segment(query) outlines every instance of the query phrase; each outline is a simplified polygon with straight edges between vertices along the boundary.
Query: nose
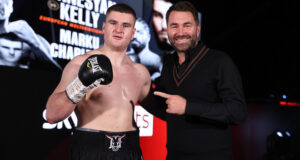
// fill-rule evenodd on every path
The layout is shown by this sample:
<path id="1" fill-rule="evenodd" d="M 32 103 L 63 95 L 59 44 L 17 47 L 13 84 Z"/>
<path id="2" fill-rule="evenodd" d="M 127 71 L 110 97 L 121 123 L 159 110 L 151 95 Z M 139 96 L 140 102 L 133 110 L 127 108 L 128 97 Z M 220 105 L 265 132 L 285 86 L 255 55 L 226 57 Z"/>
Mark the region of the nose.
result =
<path id="1" fill-rule="evenodd" d="M 115 28 L 115 30 L 118 34 L 119 33 L 123 32 L 123 26 L 119 24 L 117 24 Z"/>
<path id="2" fill-rule="evenodd" d="M 177 35 L 182 36 L 180 35 L 184 35 L 184 31 L 183 27 L 178 27 L 177 31 Z"/>
<path id="3" fill-rule="evenodd" d="M 14 56 L 14 53 L 15 51 L 13 47 L 10 47 L 9 50 L 9 55 Z"/>

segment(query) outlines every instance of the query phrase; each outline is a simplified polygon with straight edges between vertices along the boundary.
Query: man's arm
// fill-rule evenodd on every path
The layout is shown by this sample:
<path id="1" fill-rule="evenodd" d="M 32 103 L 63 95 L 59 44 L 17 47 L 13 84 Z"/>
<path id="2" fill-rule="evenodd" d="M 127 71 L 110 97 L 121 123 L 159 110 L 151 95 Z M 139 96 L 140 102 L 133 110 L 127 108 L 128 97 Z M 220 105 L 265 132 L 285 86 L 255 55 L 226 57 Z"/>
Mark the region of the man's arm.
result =
<path id="1" fill-rule="evenodd" d="M 112 66 L 110 61 L 108 57 L 104 55 L 95 54 L 90 56 L 87 59 L 85 55 L 75 57 L 66 67 L 63 73 L 61 81 L 58 86 L 50 97 L 47 104 L 46 108 L 47 110 L 46 115 L 47 119 L 50 123 L 54 123 L 62 120 L 66 118 L 75 108 L 77 103 L 78 103 L 84 98 L 86 93 L 92 89 L 99 86 L 100 84 L 104 85 L 108 84 L 112 81 L 113 77 Z"/>
<path id="2" fill-rule="evenodd" d="M 165 120 L 165 116 L 167 107 L 164 99 L 160 97 L 154 95 L 154 90 L 151 86 L 147 95 L 143 100 L 139 102 L 140 105 L 150 113 L 159 118 L 162 120 Z"/>
<path id="3" fill-rule="evenodd" d="M 66 88 L 67 87 L 69 83 L 71 83 L 73 79 L 77 76 L 80 64 L 76 64 L 78 57 L 76 57 L 66 65 L 62 73 L 62 76 L 60 81 L 58 85 L 48 99 L 46 106 L 46 117 L 49 123 L 55 123 L 65 119 L 66 118 L 72 113 L 76 106 L 67 96 L 65 92 Z"/>
<path id="4" fill-rule="evenodd" d="M 210 121 L 213 123 L 219 123 L 228 125 L 233 124 L 239 124 L 243 122 L 246 118 L 247 114 L 247 107 L 244 96 L 243 92 L 241 79 L 238 70 L 230 59 L 225 57 L 221 62 L 219 66 L 217 78 L 218 82 L 216 85 L 216 93 L 220 99 L 218 102 L 213 102 L 205 101 L 198 99 L 185 98 L 184 95 L 173 95 L 168 93 L 160 92 L 154 92 L 155 95 L 164 98 L 167 106 L 166 112 L 172 114 L 192 116 L 202 119 L 206 121 Z M 204 91 L 198 90 L 201 92 L 208 92 Z"/>
<path id="5" fill-rule="evenodd" d="M 140 80 L 141 80 L 143 84 L 140 96 L 138 101 L 142 101 L 148 94 L 150 87 L 151 83 L 150 74 L 146 67 L 145 66 L 141 64 L 135 63 L 138 68 L 138 71 L 140 76 Z"/>
<path id="6" fill-rule="evenodd" d="M 150 74 L 146 67 L 140 64 L 136 64 L 140 67 L 139 71 L 141 76 L 141 79 L 143 82 L 144 83 L 138 103 L 145 109 L 152 114 L 157 117 L 163 119 L 163 116 L 161 116 L 162 113 L 166 111 L 157 103 L 156 98 L 158 98 L 153 95 L 153 90 L 151 85 L 151 81 Z"/>
<path id="7" fill-rule="evenodd" d="M 139 104 L 150 113 L 159 118 L 163 120 L 164 120 L 166 112 L 166 108 L 167 108 L 164 102 L 164 99 L 153 94 L 155 90 L 152 85 L 152 84 L 148 70 L 144 67 L 145 68 L 143 72 L 144 74 L 145 83 L 142 94 L 142 98 L 140 99 L 139 100 Z M 159 82 L 160 78 L 157 78 L 156 81 L 157 84 L 159 84 Z"/>
<path id="8" fill-rule="evenodd" d="M 243 90 L 241 78 L 239 73 L 236 67 L 230 58 L 225 56 L 220 63 L 217 75 L 218 81 L 216 85 L 217 93 L 220 99 L 220 102 L 212 102 L 202 101 L 198 99 L 186 99 L 186 107 L 185 114 L 189 115 L 196 116 L 209 120 L 226 124 L 239 124 L 245 121 L 247 114 L 247 106 L 244 95 Z"/>

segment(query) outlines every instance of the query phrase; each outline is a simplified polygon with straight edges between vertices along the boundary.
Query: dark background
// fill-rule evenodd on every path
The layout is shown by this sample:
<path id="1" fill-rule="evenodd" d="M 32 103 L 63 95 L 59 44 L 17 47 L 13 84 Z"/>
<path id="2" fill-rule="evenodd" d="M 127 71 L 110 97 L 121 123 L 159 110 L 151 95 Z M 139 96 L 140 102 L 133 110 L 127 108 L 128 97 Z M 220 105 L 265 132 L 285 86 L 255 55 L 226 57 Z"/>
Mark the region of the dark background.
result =
<path id="1" fill-rule="evenodd" d="M 286 94 L 288 99 L 300 102 L 300 95 L 299 72 L 300 74 L 299 52 L 297 48 L 300 34 L 299 27 L 296 22 L 300 20 L 299 7 L 297 0 L 204 0 L 193 0 L 192 2 L 202 14 L 202 39 L 208 46 L 225 51 L 233 58 L 239 69 L 243 80 L 246 96 L 249 101 L 264 101 L 267 99 L 280 99 L 282 94 Z"/>

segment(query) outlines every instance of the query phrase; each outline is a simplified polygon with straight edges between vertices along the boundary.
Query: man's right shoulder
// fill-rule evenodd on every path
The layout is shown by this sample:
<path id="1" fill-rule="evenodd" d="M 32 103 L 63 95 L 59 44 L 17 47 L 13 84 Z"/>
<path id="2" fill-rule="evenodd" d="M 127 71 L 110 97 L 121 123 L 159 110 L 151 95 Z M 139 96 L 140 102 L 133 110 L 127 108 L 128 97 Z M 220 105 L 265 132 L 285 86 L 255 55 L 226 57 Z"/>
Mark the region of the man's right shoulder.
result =
<path id="1" fill-rule="evenodd" d="M 98 51 L 100 50 L 94 49 L 96 50 L 92 50 L 81 55 L 78 55 L 73 58 L 73 59 L 68 62 L 68 65 L 80 65 L 89 57 L 95 54 L 100 54 L 102 53 Z"/>
<path id="2" fill-rule="evenodd" d="M 72 64 L 78 64 L 79 62 L 79 64 L 83 63 L 83 61 L 87 59 L 90 55 L 86 54 L 82 54 L 84 55 L 79 55 L 74 57 L 69 63 Z"/>
<path id="3" fill-rule="evenodd" d="M 75 57 L 67 63 L 65 67 L 64 66 L 64 71 L 70 71 L 80 67 L 81 65 L 88 56 L 84 54 L 85 55 L 79 55 Z"/>

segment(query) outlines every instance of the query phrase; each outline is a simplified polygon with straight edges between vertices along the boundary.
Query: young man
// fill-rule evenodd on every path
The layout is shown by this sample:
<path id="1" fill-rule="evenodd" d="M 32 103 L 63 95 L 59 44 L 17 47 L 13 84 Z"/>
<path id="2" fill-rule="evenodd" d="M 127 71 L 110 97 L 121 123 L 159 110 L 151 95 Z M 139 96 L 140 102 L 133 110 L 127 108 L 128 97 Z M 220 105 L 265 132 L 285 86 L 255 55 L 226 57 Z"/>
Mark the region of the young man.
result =
<path id="1" fill-rule="evenodd" d="M 232 145 L 232 141 L 230 125 L 239 124 L 243 122 L 246 118 L 247 111 L 242 86 L 241 79 L 238 71 L 231 58 L 223 52 L 206 47 L 198 38 L 201 27 L 198 21 L 198 16 L 196 8 L 190 3 L 185 1 L 181 1 L 171 6 L 167 13 L 167 31 L 170 42 L 175 49 L 177 53 L 166 55 L 163 61 L 163 67 L 161 75 L 156 82 L 158 90 L 154 93 L 157 97 L 150 94 L 141 105 L 155 115 L 167 121 L 167 159 L 170 160 L 233 160 Z"/>
<path id="2" fill-rule="evenodd" d="M 134 10 L 125 4 L 117 4 L 110 7 L 107 11 L 106 19 L 103 25 L 104 39 L 104 43 L 102 47 L 82 55 L 76 57 L 68 63 L 64 69 L 61 80 L 57 87 L 49 98 L 46 108 L 47 110 L 46 118 L 51 123 L 59 122 L 67 117 L 75 110 L 79 120 L 78 125 L 74 132 L 73 136 L 71 152 L 71 159 L 86 159 L 90 160 L 95 159 L 127 159 L 138 160 L 142 158 L 139 142 L 139 131 L 133 119 L 134 105 L 145 97 L 149 90 L 151 81 L 149 72 L 143 65 L 133 62 L 126 54 L 127 47 L 135 32 L 134 28 L 136 17 Z"/>

